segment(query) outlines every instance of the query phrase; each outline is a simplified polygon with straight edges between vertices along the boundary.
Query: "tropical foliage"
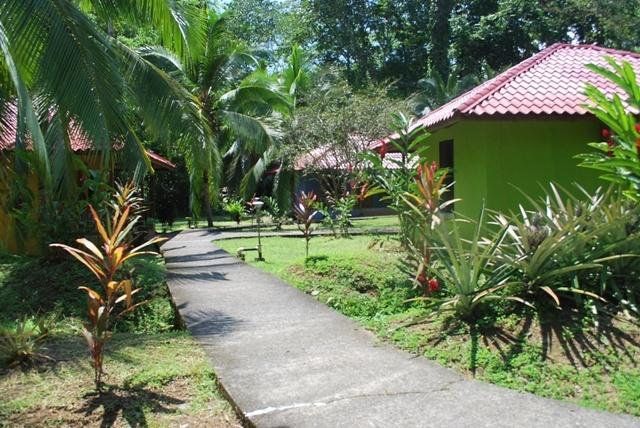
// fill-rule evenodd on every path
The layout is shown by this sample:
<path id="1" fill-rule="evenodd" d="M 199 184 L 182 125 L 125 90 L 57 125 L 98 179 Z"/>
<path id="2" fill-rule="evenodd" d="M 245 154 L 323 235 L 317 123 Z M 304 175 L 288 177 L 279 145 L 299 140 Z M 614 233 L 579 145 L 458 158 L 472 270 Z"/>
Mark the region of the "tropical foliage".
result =
<path id="1" fill-rule="evenodd" d="M 107 23 L 116 18 L 149 23 L 157 27 L 162 41 L 186 60 L 196 53 L 197 46 L 194 42 L 203 36 L 200 9 L 164 0 L 127 2 L 121 5 L 110 2 L 87 1 L 81 3 L 82 9 L 74 2 L 67 0 L 4 1 L 0 7 L 0 43 L 2 47 L 2 76 L 0 96 L 3 130 L 16 129 L 15 148 L 17 154 L 32 146 L 35 167 L 46 190 L 62 190 L 65 182 L 75 169 L 69 162 L 69 139 L 80 135 L 86 138 L 99 155 L 98 160 L 105 167 L 113 161 L 115 147 L 122 147 L 121 154 L 132 161 L 132 171 L 138 163 L 148 169 L 150 164 L 141 142 L 137 118 L 142 118 L 146 132 L 157 138 L 164 137 L 169 130 L 196 145 L 205 147 L 209 144 L 210 132 L 200 119 L 198 106 L 188 92 L 167 75 L 161 72 L 119 41 L 105 29 Z M 91 20 L 86 12 L 96 15 L 97 21 Z M 133 111 L 125 109 L 130 105 L 134 106 Z"/>
<path id="2" fill-rule="evenodd" d="M 197 213 L 204 209 L 209 227 L 213 227 L 212 214 L 212 203 L 223 183 L 233 185 L 238 176 L 246 181 L 245 175 L 257 156 L 261 156 L 274 145 L 274 141 L 279 134 L 271 113 L 287 114 L 290 107 L 289 98 L 278 89 L 276 79 L 250 51 L 232 43 L 229 39 L 224 20 L 210 12 L 206 24 L 206 36 L 199 42 L 198 49 L 199 55 L 188 63 L 162 49 L 147 49 L 142 56 L 179 80 L 198 101 L 208 127 L 214 131 L 214 144 L 207 146 L 208 152 L 203 155 L 201 151 L 185 150 L 190 171 L 192 210 Z M 226 168 L 229 179 L 222 179 L 222 166 L 221 151 L 225 151 Z"/>
<path id="3" fill-rule="evenodd" d="M 265 199 L 266 209 L 272 221 L 275 225 L 275 230 L 277 231 L 281 230 L 283 225 L 287 219 L 288 216 L 286 210 L 282 209 L 276 197 L 266 197 Z"/>
<path id="4" fill-rule="evenodd" d="M 241 200 L 229 200 L 224 203 L 223 207 L 225 211 L 230 216 L 232 220 L 236 222 L 236 224 L 240 224 L 242 217 L 246 212 L 245 207 L 245 203 Z"/>
<path id="5" fill-rule="evenodd" d="M 314 230 L 313 225 L 315 221 L 315 218 L 319 211 L 318 206 L 319 201 L 317 195 L 312 191 L 307 193 L 303 192 L 298 196 L 293 208 L 293 212 L 299 229 L 303 234 L 305 241 L 305 257 L 309 258 L 309 244 Z"/>
<path id="6" fill-rule="evenodd" d="M 131 278 L 127 277 L 124 271 L 125 263 L 132 259 L 146 255 L 157 255 L 147 248 L 164 240 L 158 236 L 136 246 L 133 242 L 133 233 L 135 225 L 140 219 L 139 213 L 141 208 L 139 198 L 135 196 L 137 189 L 130 183 L 118 188 L 110 207 L 110 214 L 103 221 L 94 208 L 89 206 L 99 236 L 102 242 L 99 247 L 86 238 L 79 238 L 76 242 L 85 248 L 77 248 L 62 244 L 51 244 L 51 246 L 62 248 L 86 267 L 96 278 L 101 287 L 99 289 L 83 286 L 78 288 L 87 294 L 87 304 L 88 320 L 83 329 L 83 333 L 92 356 L 96 388 L 100 390 L 102 386 L 103 362 L 104 347 L 111 334 L 113 319 L 124 316 L 145 302 L 133 303 L 133 296 L 140 291 Z"/>
<path id="7" fill-rule="evenodd" d="M 640 202 L 640 122 L 637 122 L 635 112 L 640 109 L 640 86 L 633 68 L 628 62 L 617 63 L 612 58 L 607 58 L 609 67 L 590 65 L 590 69 L 614 83 L 620 88 L 621 94 L 614 93 L 611 97 L 592 85 L 588 85 L 585 92 L 592 102 L 586 107 L 607 126 L 602 132 L 607 141 L 591 144 L 598 152 L 581 155 L 583 161 L 582 165 L 603 172 L 602 178 L 609 181 L 623 186 L 625 195 L 636 202 Z"/>
<path id="8" fill-rule="evenodd" d="M 507 231 L 505 226 L 492 234 L 488 240 L 484 237 L 486 222 L 486 208 L 482 207 L 479 217 L 476 221 L 471 240 L 464 239 L 458 221 L 443 222 L 436 226 L 434 234 L 430 234 L 428 244 L 430 248 L 429 254 L 433 254 L 435 260 L 431 263 L 425 261 L 426 273 L 434 277 L 427 282 L 428 297 L 417 298 L 425 301 L 438 312 L 451 311 L 464 321 L 474 322 L 481 313 L 481 306 L 495 299 L 514 300 L 527 304 L 523 299 L 512 295 L 505 295 L 504 291 L 509 287 L 513 269 L 507 265 L 500 265 L 498 255 Z M 438 293 L 441 283 L 444 291 Z"/>

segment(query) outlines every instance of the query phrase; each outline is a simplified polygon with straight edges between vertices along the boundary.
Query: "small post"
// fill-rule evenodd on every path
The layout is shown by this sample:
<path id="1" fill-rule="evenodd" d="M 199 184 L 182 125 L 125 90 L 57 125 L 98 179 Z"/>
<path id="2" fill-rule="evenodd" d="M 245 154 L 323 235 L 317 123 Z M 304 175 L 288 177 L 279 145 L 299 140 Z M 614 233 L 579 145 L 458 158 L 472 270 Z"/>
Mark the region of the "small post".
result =
<path id="1" fill-rule="evenodd" d="M 262 255 L 261 236 L 261 220 L 260 213 L 261 215 L 261 210 L 265 202 L 260 201 L 259 198 L 255 198 L 252 202 L 252 206 L 254 207 L 256 214 L 256 219 L 258 238 L 258 247 L 257 245 L 258 256 L 255 261 L 265 261 Z"/>

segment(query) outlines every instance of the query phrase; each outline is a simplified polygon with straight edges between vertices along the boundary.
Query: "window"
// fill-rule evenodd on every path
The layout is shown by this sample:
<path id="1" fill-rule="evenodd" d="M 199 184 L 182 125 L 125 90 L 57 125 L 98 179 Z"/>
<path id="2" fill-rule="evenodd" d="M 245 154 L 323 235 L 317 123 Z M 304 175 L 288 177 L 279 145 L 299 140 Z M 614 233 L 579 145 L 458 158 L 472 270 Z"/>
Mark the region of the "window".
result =
<path id="1" fill-rule="evenodd" d="M 439 167 L 448 169 L 447 175 L 444 184 L 445 186 L 449 186 L 448 191 L 443 194 L 442 203 L 454 199 L 454 161 L 453 140 L 446 140 L 439 143 Z M 450 212 L 453 210 L 453 204 L 446 206 L 445 211 Z"/>

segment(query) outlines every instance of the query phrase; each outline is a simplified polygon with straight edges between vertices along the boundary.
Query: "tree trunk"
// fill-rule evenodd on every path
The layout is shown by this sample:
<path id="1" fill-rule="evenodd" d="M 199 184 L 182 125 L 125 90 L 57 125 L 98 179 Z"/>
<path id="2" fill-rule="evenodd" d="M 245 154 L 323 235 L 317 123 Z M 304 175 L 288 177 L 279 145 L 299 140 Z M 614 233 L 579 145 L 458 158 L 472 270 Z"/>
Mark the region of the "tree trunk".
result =
<path id="1" fill-rule="evenodd" d="M 213 219 L 211 202 L 211 198 L 209 190 L 209 173 L 205 169 L 203 177 L 203 202 L 205 213 L 207 220 L 207 227 L 212 229 L 213 225 Z"/>
<path id="2" fill-rule="evenodd" d="M 440 76 L 444 82 L 447 82 L 450 67 L 448 54 L 450 34 L 451 30 L 449 20 L 454 6 L 455 0 L 437 0 L 434 5 L 435 7 L 435 16 L 431 34 L 432 46 L 430 57 L 431 72 L 436 71 Z"/>

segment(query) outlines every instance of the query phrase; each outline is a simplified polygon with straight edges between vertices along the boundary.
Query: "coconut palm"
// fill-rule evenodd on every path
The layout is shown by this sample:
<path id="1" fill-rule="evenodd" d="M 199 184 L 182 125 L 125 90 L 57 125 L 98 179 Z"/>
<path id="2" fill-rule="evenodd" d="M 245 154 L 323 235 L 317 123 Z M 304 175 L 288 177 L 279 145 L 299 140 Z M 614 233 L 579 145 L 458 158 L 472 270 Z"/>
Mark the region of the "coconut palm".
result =
<path id="1" fill-rule="evenodd" d="M 449 75 L 446 80 L 435 70 L 429 75 L 418 82 L 421 91 L 412 97 L 414 113 L 417 115 L 423 115 L 443 105 L 454 98 L 475 86 L 495 76 L 496 72 L 487 65 L 483 65 L 480 73 L 476 75 L 469 75 L 461 76 L 456 67 Z"/>
<path id="2" fill-rule="evenodd" d="M 246 196 L 252 195 L 260 181 L 270 166 L 275 173 L 273 185 L 273 191 L 281 207 L 290 206 L 295 177 L 292 162 L 286 152 L 285 146 L 296 147 L 295 141 L 287 141 L 293 137 L 287 130 L 293 129 L 297 126 L 296 119 L 296 111 L 305 91 L 309 86 L 310 79 L 309 74 L 310 59 L 299 46 L 293 45 L 285 67 L 278 77 L 279 92 L 288 95 L 292 106 L 285 116 L 279 118 L 284 129 L 282 138 L 272 139 L 271 144 L 265 147 L 253 146 L 248 147 L 244 152 L 239 150 L 240 145 L 235 145 L 224 155 L 228 159 L 234 159 L 236 166 L 241 158 L 245 168 L 239 190 Z"/>
<path id="3" fill-rule="evenodd" d="M 186 64 L 170 53 L 161 49 L 149 49 L 143 53 L 143 57 L 179 80 L 199 102 L 208 125 L 213 131 L 217 149 L 225 152 L 227 173 L 224 184 L 233 184 L 237 175 L 252 169 L 252 165 L 274 146 L 279 137 L 278 118 L 289 113 L 291 105 L 289 96 L 281 91 L 275 78 L 266 69 L 265 65 L 256 59 L 249 51 L 233 43 L 229 37 L 225 37 L 225 23 L 223 19 L 210 13 L 207 22 L 207 33 L 198 57 Z M 207 168 L 193 163 L 198 159 L 192 159 L 191 167 L 192 208 L 204 207 L 209 228 L 213 225 L 211 211 L 212 200 L 222 182 L 218 168 Z M 208 161 L 212 166 L 220 161 L 215 150 Z"/>
<path id="4" fill-rule="evenodd" d="M 67 169 L 60 152 L 69 152 L 69 134 L 81 132 L 93 146 L 103 168 L 111 164 L 115 147 L 138 166 L 149 167 L 149 161 L 142 146 L 137 125 L 142 122 L 149 137 L 175 136 L 184 143 L 205 151 L 210 150 L 211 133 L 206 122 L 201 120 L 199 101 L 168 75 L 119 42 L 108 30 L 112 21 L 125 19 L 134 22 L 152 24 L 157 30 L 164 45 L 175 52 L 187 63 L 197 52 L 205 33 L 201 24 L 203 9 L 168 0 L 2 0 L 0 7 L 0 132 L 15 127 L 15 152 L 19 153 L 30 147 L 35 167 L 46 190 L 55 190 L 60 186 Z"/>

